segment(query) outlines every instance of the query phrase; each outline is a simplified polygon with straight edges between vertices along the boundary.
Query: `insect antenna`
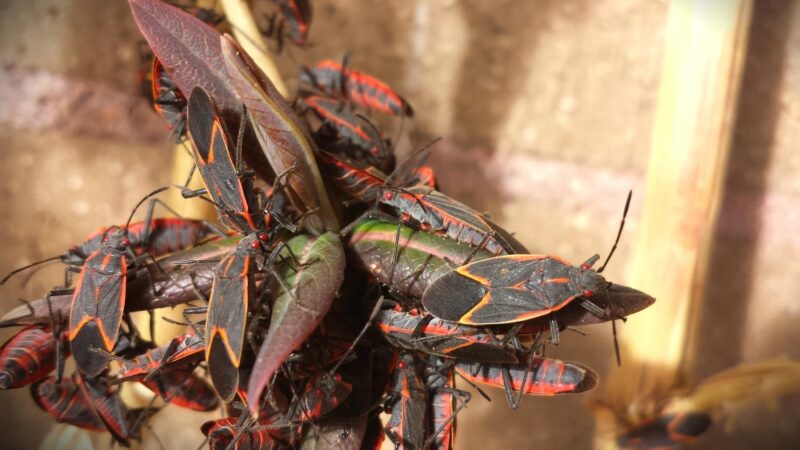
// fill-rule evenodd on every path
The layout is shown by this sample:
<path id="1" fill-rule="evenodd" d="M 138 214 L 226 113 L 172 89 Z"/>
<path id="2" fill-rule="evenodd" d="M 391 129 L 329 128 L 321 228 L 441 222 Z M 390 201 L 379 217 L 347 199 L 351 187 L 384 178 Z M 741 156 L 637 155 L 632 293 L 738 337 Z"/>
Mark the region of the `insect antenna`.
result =
<path id="1" fill-rule="evenodd" d="M 625 225 L 625 221 L 629 208 L 632 196 L 632 190 L 629 190 L 624 209 L 622 218 L 615 241 L 606 259 L 601 267 L 597 271 L 598 273 L 602 273 L 616 249 Z M 616 313 L 616 309 L 611 300 L 610 294 L 608 297 L 608 303 L 611 310 L 612 333 L 616 360 L 618 366 L 621 366 L 621 355 L 617 336 L 616 319 L 619 318 Z"/>
<path id="2" fill-rule="evenodd" d="M 416 168 L 424 164 L 429 154 L 431 147 L 440 141 L 442 138 L 436 138 L 431 141 L 412 153 L 406 160 L 399 164 L 397 166 L 392 173 L 387 176 L 386 183 L 387 186 L 401 186 L 403 185 L 402 181 L 409 178 L 409 174 L 413 173 Z"/>
<path id="3" fill-rule="evenodd" d="M 624 209 L 621 223 L 614 243 L 606 259 L 601 267 L 597 271 L 598 273 L 602 273 L 616 249 L 622 233 L 625 224 L 625 220 L 628 212 L 632 196 L 632 190 L 629 191 Z"/>
<path id="4" fill-rule="evenodd" d="M 40 265 L 44 263 L 61 259 L 62 255 L 51 257 L 37 261 L 16 269 L 12 271 L 3 278 L 0 282 L 0 286 L 4 285 L 8 280 L 18 273 L 22 272 L 32 267 Z"/>

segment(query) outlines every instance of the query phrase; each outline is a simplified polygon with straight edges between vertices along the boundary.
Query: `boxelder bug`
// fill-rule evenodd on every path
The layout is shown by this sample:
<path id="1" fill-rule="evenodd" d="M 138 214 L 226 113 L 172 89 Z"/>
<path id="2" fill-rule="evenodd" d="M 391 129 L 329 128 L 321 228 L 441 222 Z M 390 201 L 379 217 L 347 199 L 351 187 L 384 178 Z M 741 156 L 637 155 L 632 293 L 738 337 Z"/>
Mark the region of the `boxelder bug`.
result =
<path id="1" fill-rule="evenodd" d="M 349 57 L 346 55 L 342 64 L 329 60 L 322 61 L 312 68 L 305 68 L 301 71 L 300 80 L 314 87 L 328 96 L 341 96 L 345 99 L 362 106 L 386 114 L 400 116 L 413 116 L 413 111 L 407 101 L 385 83 L 370 75 L 346 68 Z"/>
<path id="2" fill-rule="evenodd" d="M 214 385 L 221 397 L 229 402 L 233 397 L 239 384 L 238 370 L 245 341 L 245 324 L 249 306 L 257 297 L 254 274 L 257 264 L 256 260 L 265 254 L 261 242 L 256 235 L 248 235 L 240 241 L 233 253 L 224 258 L 215 268 L 214 282 L 209 301 L 208 313 L 206 321 L 206 358 Z"/>
<path id="3" fill-rule="evenodd" d="M 31 386 L 31 393 L 34 400 L 40 408 L 54 417 L 57 422 L 70 424 L 78 427 L 96 431 L 105 431 L 106 427 L 95 413 L 90 401 L 78 385 L 72 379 L 66 378 L 59 383 L 52 375 Z"/>
<path id="4" fill-rule="evenodd" d="M 103 227 L 88 235 L 84 242 L 74 245 L 63 254 L 41 260 L 14 270 L 0 281 L 0 286 L 16 274 L 29 268 L 49 261 L 58 260 L 69 266 L 76 267 L 82 266 L 87 257 L 100 248 L 108 232 L 113 228 L 123 228 L 127 231 L 130 248 L 136 256 L 148 255 L 155 257 L 166 255 L 195 245 L 210 237 L 214 228 L 203 221 L 179 218 L 156 218 L 130 224 L 126 226 Z M 148 210 L 148 218 L 152 212 L 152 208 Z"/>
<path id="5" fill-rule="evenodd" d="M 417 181 L 416 170 L 427 157 L 432 142 L 421 149 L 397 167 L 379 188 L 376 174 L 358 170 L 345 171 L 348 161 L 341 159 L 334 165 L 328 165 L 337 175 L 333 181 L 349 194 L 359 194 L 358 200 L 367 203 L 377 202 L 394 210 L 402 222 L 408 224 L 416 224 L 420 229 L 476 247 L 475 252 L 484 249 L 495 255 L 522 253 L 527 253 L 527 249 L 509 233 L 493 222 L 486 216 L 432 188 L 419 184 L 408 186 L 408 180 Z M 386 215 L 373 208 L 362 215 L 366 218 L 376 218 L 387 220 Z M 356 221 L 341 232 L 345 234 L 358 222 Z M 354 185 L 358 190 L 347 188 Z M 465 265 L 466 260 L 458 262 Z"/>
<path id="6" fill-rule="evenodd" d="M 220 219 L 233 230 L 245 236 L 237 244 L 235 250 L 220 261 L 215 269 L 206 322 L 206 358 L 214 385 L 221 397 L 227 401 L 234 398 L 239 383 L 239 368 L 245 340 L 245 325 L 249 307 L 259 296 L 256 291 L 255 276 L 260 261 L 266 264 L 268 234 L 262 208 L 258 201 L 262 193 L 248 185 L 246 190 L 231 159 L 227 136 L 212 100 L 202 88 L 196 87 L 190 94 L 188 112 L 188 126 L 196 163 L 207 189 L 220 213 Z"/>
<path id="7" fill-rule="evenodd" d="M 429 404 L 430 429 L 433 430 L 433 439 L 431 448 L 439 450 L 451 450 L 455 441 L 454 418 L 456 413 L 455 404 L 455 396 L 452 392 L 446 391 L 440 392 L 433 392 L 430 399 Z M 453 388 L 454 384 L 453 370 L 451 368 L 445 375 L 439 374 L 429 375 L 428 379 L 426 383 L 432 388 L 445 387 Z"/>
<path id="8" fill-rule="evenodd" d="M 454 240 L 484 249 L 496 255 L 525 252 L 528 250 L 510 234 L 482 214 L 442 193 L 427 186 L 418 185 L 401 188 L 387 186 L 383 188 L 379 202 L 395 209 L 399 214 L 402 221 L 418 223 L 422 230 L 436 233 Z"/>
<path id="9" fill-rule="evenodd" d="M 453 358 L 460 360 L 499 363 L 517 363 L 517 358 L 514 352 L 502 346 L 500 340 L 476 328 L 445 322 L 438 319 L 427 320 L 425 315 L 401 312 L 395 309 L 384 309 L 379 312 L 374 324 L 382 333 L 386 339 L 396 347 L 420 351 L 425 353 Z"/>
<path id="10" fill-rule="evenodd" d="M 169 218 L 157 218 L 133 223 L 125 227 L 131 248 L 136 256 L 147 254 L 154 257 L 162 256 L 188 248 L 201 242 L 212 235 L 212 230 L 205 221 L 171 217 Z M 102 245 L 102 239 L 109 228 L 102 228 L 87 238 L 85 242 L 67 252 L 78 256 L 90 254 Z M 72 260 L 63 262 L 72 264 Z M 79 264 L 83 261 L 75 263 Z"/>
<path id="11" fill-rule="evenodd" d="M 352 160 L 346 157 L 321 151 L 317 156 L 317 160 L 323 173 L 338 187 L 349 196 L 364 202 L 371 202 L 379 198 L 381 189 L 385 182 L 387 176 L 376 167 Z"/>
<path id="12" fill-rule="evenodd" d="M 318 419 L 333 410 L 343 402 L 352 391 L 353 385 L 343 380 L 341 374 L 334 374 L 322 373 L 310 379 L 307 383 L 304 391 L 291 406 L 287 415 L 287 420 L 304 422 Z"/>
<path id="13" fill-rule="evenodd" d="M 4 344 L 0 349 L 0 389 L 8 389 L 22 387 L 38 381 L 44 378 L 56 368 L 57 358 L 57 345 L 55 333 L 46 327 L 38 326 L 29 326 L 20 331 Z"/>
<path id="14" fill-rule="evenodd" d="M 169 343 L 147 351 L 131 359 L 120 359 L 120 371 L 114 383 L 125 381 L 139 381 L 167 402 L 190 409 L 201 411 L 208 411 L 218 407 L 218 402 L 215 392 L 204 380 L 193 373 L 194 367 L 201 361 L 204 351 L 203 337 L 190 333 L 174 337 Z"/>
<path id="15" fill-rule="evenodd" d="M 600 255 L 594 255 L 579 266 L 574 266 L 559 258 L 546 255 L 510 255 L 494 257 L 462 266 L 436 280 L 423 294 L 422 302 L 426 309 L 435 316 L 444 320 L 473 325 L 488 325 L 514 323 L 549 315 L 551 326 L 551 340 L 558 344 L 558 322 L 552 313 L 575 301 L 598 317 L 609 317 L 609 313 L 592 302 L 593 297 L 609 299 L 608 289 L 610 285 L 600 274 L 613 254 L 622 231 L 630 200 L 629 194 L 616 241 L 603 266 L 596 271 L 591 268 L 599 259 Z"/>
<path id="16" fill-rule="evenodd" d="M 286 34 L 296 45 L 301 46 L 305 44 L 307 40 L 312 13 L 311 5 L 309 0 L 273 0 L 278 8 L 278 12 L 269 17 L 269 25 L 267 30 L 262 32 L 267 38 L 275 38 L 277 42 L 278 46 L 277 52 L 280 53 L 283 47 L 283 39 Z"/>
<path id="17" fill-rule="evenodd" d="M 211 411 L 218 407 L 218 401 L 215 391 L 204 379 L 193 373 L 193 367 L 166 370 L 149 379 L 139 381 L 166 402 L 185 408 L 198 411 Z"/>
<path id="18" fill-rule="evenodd" d="M 118 392 L 109 385 L 107 379 L 103 377 L 94 378 L 85 376 L 78 374 L 75 378 L 78 385 L 83 392 L 99 418 L 105 424 L 106 428 L 118 442 L 125 446 L 129 446 L 130 439 L 134 437 L 131 425 L 135 423 L 132 419 L 131 415 L 119 397 Z"/>
<path id="19" fill-rule="evenodd" d="M 462 266 L 435 281 L 423 294 L 423 304 L 430 313 L 442 319 L 472 325 L 489 325 L 519 322 L 546 315 L 563 307 L 579 297 L 586 302 L 594 295 L 604 296 L 607 283 L 603 277 L 590 268 L 599 256 L 593 257 L 581 266 L 573 266 L 561 259 L 545 255 L 505 255 L 491 258 Z M 599 315 L 606 315 L 601 309 Z"/>
<path id="20" fill-rule="evenodd" d="M 471 395 L 467 392 L 455 388 L 454 368 L 451 363 L 446 363 L 440 358 L 433 356 L 428 359 L 425 371 L 425 382 L 430 392 L 429 399 L 428 424 L 431 434 L 426 441 L 425 448 L 430 448 L 438 450 L 449 450 L 453 448 L 455 437 L 455 418 L 460 411 L 471 400 Z"/>
<path id="21" fill-rule="evenodd" d="M 179 89 L 159 60 L 153 54 L 146 42 L 141 42 L 143 46 L 140 50 L 140 68 L 138 72 L 139 85 L 142 93 L 156 112 L 166 119 L 173 138 L 177 142 L 182 141 L 186 128 L 186 97 Z M 225 17 L 219 14 L 212 8 L 203 8 L 192 5 L 188 5 L 175 1 L 165 2 L 193 15 L 204 22 L 215 27 L 224 21 Z"/>
<path id="22" fill-rule="evenodd" d="M 164 257 L 157 263 L 146 263 L 142 265 L 142 270 L 130 271 L 128 275 L 130 279 L 126 287 L 126 312 L 143 311 L 182 304 L 197 299 L 198 295 L 206 295 L 210 292 L 213 279 L 213 265 L 208 265 L 209 261 L 215 262 L 232 251 L 240 238 L 234 237 L 211 242 Z M 36 324 L 51 324 L 54 318 L 58 321 L 69 316 L 74 289 L 53 289 L 44 297 L 17 307 L 5 314 L 0 321 L 0 327 Z"/>
<path id="23" fill-rule="evenodd" d="M 80 371 L 90 376 L 96 376 L 106 367 L 107 361 L 106 355 L 112 353 L 125 309 L 128 265 L 126 255 L 131 253 L 128 231 L 132 218 L 139 206 L 149 198 L 168 188 L 159 188 L 146 196 L 134 207 L 124 228 L 112 227 L 106 231 L 101 246 L 85 259 L 72 298 L 69 321 L 69 338 L 71 350 Z"/>
<path id="24" fill-rule="evenodd" d="M 389 398 L 391 405 L 391 416 L 385 428 L 386 435 L 394 444 L 396 448 L 415 449 L 423 449 L 427 434 L 427 421 L 428 395 L 426 387 L 421 377 L 420 368 L 416 359 L 412 353 L 402 353 L 397 360 L 392 379 L 392 388 Z"/>
<path id="25" fill-rule="evenodd" d="M 667 414 L 638 424 L 626 430 L 617 437 L 617 444 L 622 448 L 645 449 L 664 448 L 692 441 L 707 430 L 712 424 L 711 416 L 704 412 L 688 412 L 684 413 Z"/>
<path id="26" fill-rule="evenodd" d="M 514 392 L 531 395 L 552 395 L 568 393 L 580 393 L 593 389 L 597 383 L 597 375 L 589 368 L 577 363 L 569 362 L 546 358 L 530 356 L 528 360 L 516 364 L 506 365 L 460 362 L 456 363 L 455 369 L 457 373 L 467 381 L 501 388 L 505 390 L 507 399 L 512 408 L 516 408 L 519 402 L 512 397 Z"/>
<path id="27" fill-rule="evenodd" d="M 186 110 L 187 102 L 185 97 L 178 87 L 169 75 L 159 59 L 154 57 L 150 76 L 151 84 L 151 103 L 156 112 L 164 118 L 167 122 L 173 138 L 175 142 L 180 142 L 183 138 L 186 128 Z"/>
<path id="28" fill-rule="evenodd" d="M 188 109 L 188 124 L 194 159 L 206 188 L 220 214 L 220 220 L 231 229 L 241 234 L 265 229 L 263 213 L 257 211 L 252 213 L 251 208 L 256 202 L 254 195 L 258 191 L 254 189 L 245 189 L 239 174 L 231 159 L 228 136 L 211 98 L 202 88 L 196 87 L 190 95 Z"/>
<path id="29" fill-rule="evenodd" d="M 192 332 L 175 337 L 168 343 L 150 350 L 132 359 L 120 361 L 119 381 L 137 380 L 149 377 L 156 372 L 162 371 L 174 366 L 191 366 L 200 361 L 205 349 L 203 337 Z"/>
<path id="30" fill-rule="evenodd" d="M 126 248 L 129 243 L 124 229 L 113 229 L 108 232 L 106 240 L 101 247 L 87 258 L 80 273 L 72 300 L 69 324 L 69 339 L 72 352 L 79 369 L 90 376 L 97 376 L 107 366 L 107 358 L 91 349 L 98 348 L 108 353 L 112 352 L 119 330 L 125 306 L 127 262 L 126 257 Z"/>
<path id="31" fill-rule="evenodd" d="M 379 130 L 361 115 L 354 114 L 348 110 L 343 108 L 341 104 L 333 99 L 317 96 L 308 96 L 302 100 L 324 124 L 315 134 L 315 140 L 319 146 L 331 151 L 335 150 L 357 161 L 363 162 L 384 172 L 392 171 L 395 162 L 393 154 Z"/>
<path id="32" fill-rule="evenodd" d="M 261 419 L 254 424 L 246 424 L 242 419 L 244 415 L 240 418 L 230 417 L 209 421 L 202 425 L 201 430 L 208 438 L 210 450 L 232 450 L 270 449 L 283 439 L 280 431 L 271 427 L 272 421 L 268 419 Z"/>

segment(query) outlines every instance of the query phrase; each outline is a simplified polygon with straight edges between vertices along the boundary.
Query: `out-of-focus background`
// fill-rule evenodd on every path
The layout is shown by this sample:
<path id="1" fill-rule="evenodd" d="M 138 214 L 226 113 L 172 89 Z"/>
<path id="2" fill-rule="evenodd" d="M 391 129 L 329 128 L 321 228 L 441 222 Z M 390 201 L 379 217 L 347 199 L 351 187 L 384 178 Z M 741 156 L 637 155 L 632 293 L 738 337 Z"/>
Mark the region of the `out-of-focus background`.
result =
<path id="1" fill-rule="evenodd" d="M 621 244 L 605 275 L 624 284 L 638 232 L 670 2 L 653 0 L 543 0 L 537 1 L 493 0 L 312 0 L 314 13 L 308 49 L 289 48 L 277 58 L 286 82 L 296 87 L 297 67 L 350 52 L 352 66 L 382 78 L 404 95 L 415 108 L 415 119 L 404 124 L 419 140 L 400 147 L 404 152 L 436 135 L 444 138 L 431 157 L 443 191 L 491 215 L 533 250 L 580 262 L 594 253 L 606 253 L 613 242 L 628 189 L 635 194 Z M 0 273 L 64 250 L 100 226 L 123 222 L 139 197 L 170 181 L 172 149 L 164 123 L 138 94 L 139 37 L 126 2 L 101 0 L 6 0 L 0 3 L 0 257 Z M 800 359 L 800 233 L 800 5 L 790 0 L 755 1 L 719 222 L 715 233 L 696 357 L 685 373 L 687 384 L 737 364 L 785 355 Z M 594 394 L 524 399 L 519 410 L 509 411 L 501 392 L 491 391 L 493 403 L 476 396 L 458 419 L 458 449 L 498 448 L 579 449 L 592 447 L 594 417 L 586 406 Z M 695 444 L 699 448 L 798 448 L 800 441 L 800 395 L 730 413 Z M 0 448 L 36 448 L 52 425 L 52 419 L 34 406 L 26 389 L 0 393 Z M 614 362 L 610 325 L 586 328 L 589 338 L 571 332 L 547 355 L 587 364 L 603 376 Z M 203 441 L 198 426 L 209 416 L 172 408 L 161 413 L 153 427 L 167 448 L 196 448 Z M 0 314 L 12 309 L 20 298 L 38 298 L 61 274 L 56 269 L 36 276 L 23 289 L 21 279 L 0 288 Z M 111 441 L 104 436 L 95 440 L 101 449 Z"/>

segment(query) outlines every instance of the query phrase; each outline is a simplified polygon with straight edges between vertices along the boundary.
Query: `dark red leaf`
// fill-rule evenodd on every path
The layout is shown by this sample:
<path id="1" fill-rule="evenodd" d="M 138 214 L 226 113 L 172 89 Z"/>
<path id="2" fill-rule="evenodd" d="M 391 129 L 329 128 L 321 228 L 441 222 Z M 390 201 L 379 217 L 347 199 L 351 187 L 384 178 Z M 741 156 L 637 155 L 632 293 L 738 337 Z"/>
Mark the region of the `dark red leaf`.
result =
<path id="1" fill-rule="evenodd" d="M 338 221 L 332 207 L 314 157 L 316 149 L 307 129 L 269 79 L 245 52 L 235 43 L 231 37 L 226 35 L 222 42 L 223 53 L 231 82 L 238 95 L 246 106 L 257 136 L 266 157 L 277 175 L 291 170 L 286 179 L 291 189 L 286 191 L 295 207 L 299 210 L 308 213 L 304 218 L 304 226 L 316 236 L 327 230 L 339 231 Z"/>
<path id="2" fill-rule="evenodd" d="M 220 45 L 220 35 L 215 29 L 187 12 L 159 0 L 129 0 L 134 19 L 153 52 L 186 97 L 195 86 L 200 86 L 214 99 L 217 107 L 229 127 L 238 123 L 241 112 L 241 104 L 229 82 Z"/>
<path id="3" fill-rule="evenodd" d="M 316 239 L 306 235 L 300 235 L 287 242 L 288 249 L 284 250 L 289 258 L 288 252 L 298 256 L 300 267 L 291 267 L 287 264 L 279 270 L 279 274 L 290 288 L 291 294 L 282 288 L 277 291 L 268 333 L 260 348 L 249 382 L 247 398 L 251 399 L 250 409 L 258 410 L 258 399 L 274 374 L 290 353 L 301 345 L 305 340 L 317 327 L 329 310 L 344 278 L 345 256 L 338 234 L 328 232 Z"/>

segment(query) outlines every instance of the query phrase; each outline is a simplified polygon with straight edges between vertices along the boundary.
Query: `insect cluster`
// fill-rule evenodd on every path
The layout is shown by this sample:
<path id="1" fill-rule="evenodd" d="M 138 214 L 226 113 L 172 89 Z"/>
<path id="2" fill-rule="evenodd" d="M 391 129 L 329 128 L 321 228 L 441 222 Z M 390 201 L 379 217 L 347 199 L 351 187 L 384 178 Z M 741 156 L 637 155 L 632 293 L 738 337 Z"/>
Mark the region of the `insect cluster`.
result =
<path id="1" fill-rule="evenodd" d="M 134 17 L 157 58 L 152 65 L 150 94 L 155 109 L 167 120 L 176 140 L 186 142 L 205 187 L 199 190 L 181 189 L 184 197 L 201 197 L 216 206 L 221 226 L 183 218 L 152 218 L 153 192 L 146 220 L 102 229 L 56 258 L 78 277 L 5 315 L 2 326 L 26 326 L 1 348 L 0 386 L 5 389 L 29 386 L 37 404 L 59 421 L 92 430 L 108 430 L 121 445 L 128 445 L 158 408 L 129 411 L 117 395 L 120 382 L 141 383 L 170 405 L 204 411 L 220 408 L 226 416 L 201 427 L 212 448 L 374 448 L 387 438 L 398 448 L 452 448 L 456 416 L 471 398 L 463 384 L 501 387 L 514 408 L 522 394 L 547 395 L 583 392 L 595 387 L 598 376 L 586 365 L 544 357 L 545 345 L 558 343 L 560 331 L 568 327 L 614 321 L 648 307 L 654 300 L 643 292 L 606 281 L 594 267 L 597 255 L 577 267 L 556 257 L 530 254 L 513 236 L 479 212 L 437 190 L 433 171 L 423 163 L 427 148 L 398 165 L 383 132 L 357 111 L 412 117 L 411 106 L 383 82 L 336 62 L 326 61 L 300 72 L 305 93 L 292 107 L 238 44 L 192 14 L 157 0 L 130 0 Z M 188 332 L 160 346 L 141 338 L 129 314 L 189 303 L 183 315 Z M 305 2 L 283 1 L 269 34 L 287 35 L 298 45 L 305 41 L 310 9 Z M 63 361 L 71 354 L 78 369 L 71 377 L 63 377 Z"/>

